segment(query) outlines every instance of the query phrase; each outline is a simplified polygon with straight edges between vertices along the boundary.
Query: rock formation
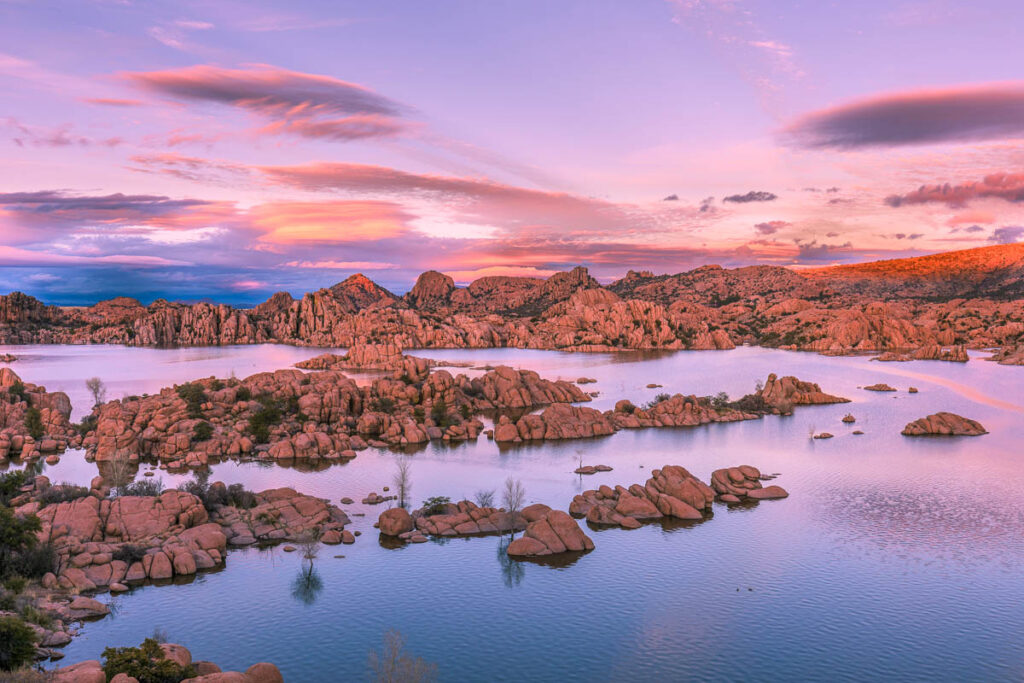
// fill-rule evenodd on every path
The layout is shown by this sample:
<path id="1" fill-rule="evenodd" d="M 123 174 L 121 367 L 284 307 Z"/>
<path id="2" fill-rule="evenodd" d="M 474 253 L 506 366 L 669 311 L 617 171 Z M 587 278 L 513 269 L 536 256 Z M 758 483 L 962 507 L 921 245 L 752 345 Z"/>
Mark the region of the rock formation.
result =
<path id="1" fill-rule="evenodd" d="M 728 503 L 738 503 L 745 499 L 757 500 L 785 498 L 789 495 L 785 490 L 775 484 L 764 488 L 761 483 L 762 475 L 757 468 L 747 465 L 716 470 L 711 475 L 711 486 L 720 501 Z"/>
<path id="2" fill-rule="evenodd" d="M 402 348 L 477 348 L 502 346 L 583 351 L 635 349 L 729 349 L 741 343 L 833 354 L 871 351 L 901 357 L 964 361 L 967 349 L 1017 346 L 1024 330 L 1024 253 L 1019 243 L 909 259 L 799 271 L 768 265 L 728 270 L 713 265 L 666 277 L 634 272 L 604 288 L 582 267 L 547 278 L 487 277 L 460 288 L 442 273 L 424 273 L 406 296 L 399 298 L 360 275 L 296 299 L 283 291 L 250 310 L 206 303 L 187 305 L 158 300 L 147 306 L 123 297 L 84 308 L 57 308 L 17 292 L 0 297 L 0 343 L 115 343 L 135 345 L 215 345 L 275 342 L 319 346 L 352 347 L 358 344 L 392 344 Z"/>
<path id="3" fill-rule="evenodd" d="M 948 412 L 940 412 L 914 421 L 906 425 L 901 433 L 907 436 L 976 436 L 989 433 L 979 422 Z"/>
<path id="4" fill-rule="evenodd" d="M 160 646 L 163 657 L 172 661 L 182 667 L 192 667 L 196 673 L 196 677 L 185 679 L 191 683 L 283 683 L 283 678 L 278 668 L 274 664 L 263 662 L 252 665 L 244 672 L 223 671 L 220 667 L 210 661 L 196 661 L 188 649 L 178 644 L 162 643 Z M 76 664 L 56 669 L 52 675 L 52 683 L 106 683 L 107 677 L 99 660 L 86 660 Z M 115 683 L 139 683 L 138 679 L 121 673 L 110 679 Z"/>
<path id="5" fill-rule="evenodd" d="M 594 549 L 594 543 L 580 528 L 576 521 L 568 514 L 560 510 L 553 510 L 543 505 L 537 504 L 523 510 L 523 517 L 529 521 L 522 536 L 512 541 L 508 546 L 506 551 L 509 557 L 519 558 L 544 557 L 569 553 L 582 553 Z"/>
<path id="6" fill-rule="evenodd" d="M 588 522 L 598 525 L 620 526 L 624 528 L 636 528 L 644 521 L 660 519 L 666 517 L 688 520 L 700 520 L 711 507 L 714 496 L 712 489 L 692 475 L 682 466 L 667 465 L 660 469 L 652 470 L 650 478 L 643 484 L 633 484 L 627 488 L 602 486 L 595 490 L 589 490 L 575 496 L 568 510 L 573 516 L 586 518 Z"/>
<path id="7" fill-rule="evenodd" d="M 69 421 L 72 406 L 67 395 L 62 392 L 47 392 L 45 387 L 23 382 L 12 369 L 5 367 L 0 369 L 0 463 L 12 456 L 27 460 L 44 455 L 64 451 L 75 437 L 75 432 Z"/>

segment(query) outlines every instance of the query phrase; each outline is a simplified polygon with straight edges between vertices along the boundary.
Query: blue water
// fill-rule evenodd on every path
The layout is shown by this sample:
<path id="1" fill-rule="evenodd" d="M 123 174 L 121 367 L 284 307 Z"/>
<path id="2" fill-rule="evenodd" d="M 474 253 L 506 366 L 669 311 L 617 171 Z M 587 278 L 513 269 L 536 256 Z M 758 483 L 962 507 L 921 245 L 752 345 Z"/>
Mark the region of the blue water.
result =
<path id="1" fill-rule="evenodd" d="M 523 480 L 529 501 L 565 508 L 574 493 L 603 484 L 642 483 L 655 466 L 680 463 L 705 480 L 715 468 L 746 463 L 776 473 L 791 497 L 738 510 L 716 504 L 713 518 L 697 525 L 649 525 L 635 531 L 587 529 L 597 548 L 566 567 L 507 562 L 497 538 L 485 537 L 386 549 L 371 526 L 381 508 L 345 505 L 361 535 L 354 546 L 323 547 L 315 564 L 323 588 L 306 594 L 294 590 L 302 558 L 277 549 L 232 551 L 225 568 L 182 585 L 145 586 L 113 599 L 115 615 L 91 624 L 65 649 L 67 662 L 99 657 L 104 646 L 135 644 L 158 627 L 198 657 L 240 670 L 259 660 L 274 661 L 291 681 L 327 681 L 365 678 L 369 650 L 380 648 L 385 630 L 400 629 L 411 653 L 437 663 L 441 680 L 921 680 L 1020 681 L 1024 676 L 1024 481 L 1019 444 L 1024 420 L 1024 369 L 973 360 L 965 365 L 931 362 L 895 364 L 748 348 L 729 351 L 646 355 L 576 354 L 515 350 L 425 351 L 432 358 L 529 367 L 550 378 L 595 377 L 584 389 L 602 393 L 591 405 L 604 409 L 623 396 L 642 403 L 660 392 L 743 394 L 769 373 L 792 374 L 854 400 L 851 404 L 798 408 L 795 416 L 689 429 L 625 431 L 608 438 L 502 448 L 486 440 L 458 446 L 433 445 L 406 457 L 370 449 L 348 463 L 315 471 L 252 463 L 215 464 L 213 478 L 258 489 L 286 485 L 334 500 L 361 497 L 390 483 L 396 458 L 411 457 L 414 502 L 435 495 L 463 498 L 482 488 L 499 489 L 508 476 Z M 235 368 L 238 375 L 315 355 L 319 350 L 266 347 L 208 349 L 204 360 L 161 361 L 181 352 L 82 346 L 85 357 L 59 358 L 68 347 L 31 347 L 33 356 L 13 365 L 24 379 L 58 389 L 92 375 L 124 375 L 124 390 L 161 385 Z M 982 422 L 992 434 L 977 438 L 913 439 L 899 435 L 904 423 L 939 410 L 950 410 Z M 73 452 L 45 472 L 55 481 L 91 479 L 97 469 Z M 586 478 L 571 474 L 581 458 L 585 464 L 609 464 L 615 471 Z M 857 387 L 882 381 L 901 389 L 895 394 L 867 392 Z M 810 440 L 811 430 L 835 433 L 831 441 Z M 849 411 L 858 419 L 852 427 L 839 421 Z M 48 368 L 45 381 L 34 376 L 36 368 Z M 167 486 L 180 479 L 161 472 Z"/>

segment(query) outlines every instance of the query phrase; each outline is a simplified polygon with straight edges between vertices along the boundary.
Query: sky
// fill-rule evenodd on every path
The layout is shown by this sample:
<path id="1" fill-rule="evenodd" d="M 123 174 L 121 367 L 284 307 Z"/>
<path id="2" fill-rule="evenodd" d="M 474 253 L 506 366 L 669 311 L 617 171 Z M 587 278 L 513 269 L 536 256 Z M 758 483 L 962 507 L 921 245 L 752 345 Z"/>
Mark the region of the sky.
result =
<path id="1" fill-rule="evenodd" d="M 253 304 L 281 290 L 300 296 L 360 272 L 399 294 L 424 270 L 440 270 L 462 284 L 487 275 L 546 276 L 582 264 L 605 283 L 636 269 L 671 274 L 707 264 L 807 267 L 901 257 L 1024 240 L 1024 2 L 752 0 L 381 0 L 377 2 L 229 0 L 0 0 L 0 292 L 21 290 L 52 304 L 86 304 L 114 296 Z"/>

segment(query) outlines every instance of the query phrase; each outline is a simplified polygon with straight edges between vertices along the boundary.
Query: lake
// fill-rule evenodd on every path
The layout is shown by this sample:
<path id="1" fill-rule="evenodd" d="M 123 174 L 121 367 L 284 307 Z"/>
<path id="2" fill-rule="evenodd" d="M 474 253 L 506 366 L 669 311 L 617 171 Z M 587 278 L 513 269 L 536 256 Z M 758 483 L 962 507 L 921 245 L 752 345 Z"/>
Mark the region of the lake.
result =
<path id="1" fill-rule="evenodd" d="M 364 679 L 369 650 L 380 648 L 387 629 L 401 630 L 410 652 L 437 663 L 441 680 L 919 680 L 1019 681 L 1024 675 L 1024 480 L 1020 447 L 1024 417 L 1024 368 L 997 366 L 974 354 L 968 364 L 934 362 L 890 363 L 744 347 L 729 351 L 613 354 L 578 354 L 510 349 L 424 350 L 417 354 L 445 361 L 530 368 L 550 379 L 596 378 L 594 408 L 609 409 L 621 397 L 644 403 L 660 392 L 744 395 L 771 372 L 795 375 L 853 403 L 797 408 L 794 416 L 691 428 L 624 431 L 607 438 L 505 447 L 484 439 L 461 445 L 432 444 L 409 456 L 369 448 L 350 462 L 315 469 L 227 461 L 212 466 L 212 478 L 258 490 L 281 485 L 330 499 L 361 498 L 390 484 L 398 457 L 412 458 L 412 500 L 438 495 L 459 499 L 521 478 L 529 500 L 565 509 L 575 493 L 601 485 L 644 483 L 651 468 L 680 464 L 706 482 L 716 468 L 749 463 L 778 477 L 790 498 L 731 509 L 716 503 L 713 518 L 697 524 L 651 524 L 633 531 L 585 529 L 597 547 L 568 566 L 508 561 L 498 537 L 444 540 L 394 549 L 382 546 L 373 527 L 381 506 L 343 505 L 361 535 L 353 546 L 322 547 L 316 563 L 320 590 L 299 590 L 300 556 L 275 548 L 231 551 L 224 569 L 174 586 L 146 585 L 112 598 L 113 615 L 91 624 L 67 647 L 62 664 L 99 657 L 105 646 L 136 644 L 158 628 L 202 658 L 241 671 L 256 661 L 273 661 L 291 682 Z M 103 377 L 113 399 L 212 374 L 224 377 L 282 368 L 324 350 L 265 345 L 161 350 L 99 346 L 0 347 L 22 358 L 10 366 L 25 380 L 69 393 L 78 419 L 89 407 L 85 378 Z M 899 435 L 906 422 L 945 409 L 979 421 L 992 433 L 977 438 L 910 438 Z M 52 481 L 88 482 L 98 470 L 71 451 L 55 466 L 42 468 Z M 612 465 L 615 471 L 584 477 L 572 474 L 578 463 Z M 901 391 L 877 394 L 858 387 L 885 381 Z M 167 487 L 190 476 L 159 473 Z M 812 441 L 810 432 L 830 431 L 836 438 Z M 853 426 L 840 422 L 848 411 L 858 419 Z"/>

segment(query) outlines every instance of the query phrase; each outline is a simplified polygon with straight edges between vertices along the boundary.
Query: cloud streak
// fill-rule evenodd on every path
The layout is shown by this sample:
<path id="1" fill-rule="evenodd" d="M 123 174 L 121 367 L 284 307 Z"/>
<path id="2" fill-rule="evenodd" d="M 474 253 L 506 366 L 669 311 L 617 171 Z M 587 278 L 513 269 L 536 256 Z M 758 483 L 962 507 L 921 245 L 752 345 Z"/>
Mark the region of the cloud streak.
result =
<path id="1" fill-rule="evenodd" d="M 287 133 L 311 138 L 346 141 L 367 138 L 394 137 L 410 126 L 402 120 L 407 108 L 361 85 L 323 75 L 309 74 L 263 65 L 235 69 L 204 65 L 158 71 L 120 73 L 120 78 L 142 89 L 174 100 L 217 104 L 242 110 L 268 122 L 258 132 L 274 135 Z"/>
<path id="2" fill-rule="evenodd" d="M 1011 202 L 1024 202 L 1024 173 L 997 173 L 986 176 L 979 182 L 971 182 L 952 185 L 948 183 L 940 185 L 924 185 L 913 191 L 902 195 L 890 195 L 884 201 L 888 206 L 897 207 L 908 205 L 935 203 L 944 203 L 953 207 L 960 207 L 975 199 L 995 198 Z"/>
<path id="3" fill-rule="evenodd" d="M 997 139 L 1024 134 L 1024 82 L 1013 82 L 962 86 L 886 94 L 854 101 L 808 114 L 789 125 L 783 132 L 783 139 L 788 145 L 812 149 L 836 148 L 843 149 L 945 143 Z"/>

